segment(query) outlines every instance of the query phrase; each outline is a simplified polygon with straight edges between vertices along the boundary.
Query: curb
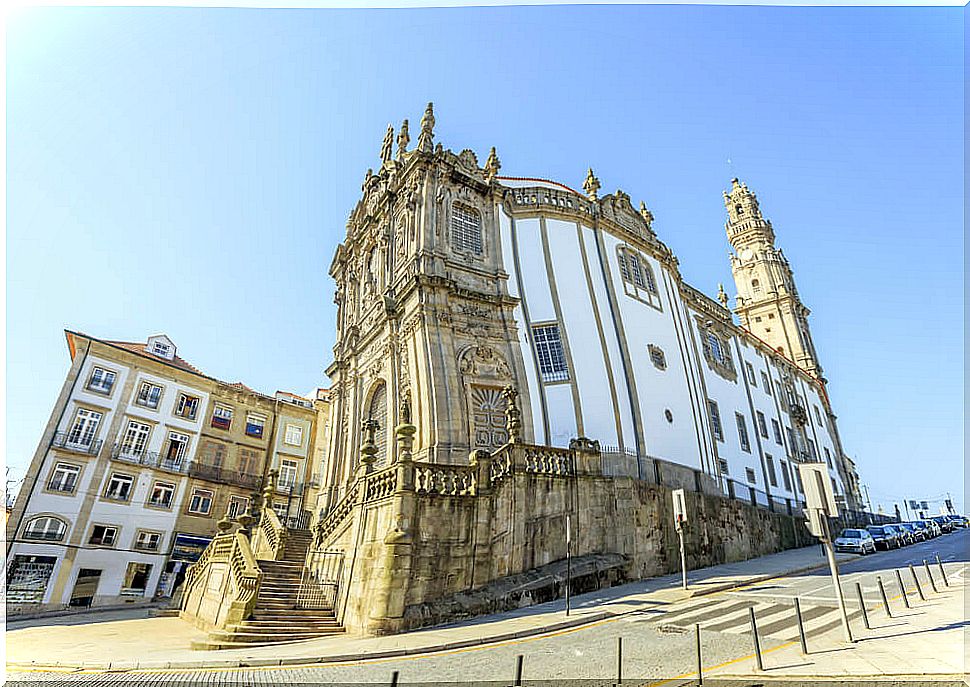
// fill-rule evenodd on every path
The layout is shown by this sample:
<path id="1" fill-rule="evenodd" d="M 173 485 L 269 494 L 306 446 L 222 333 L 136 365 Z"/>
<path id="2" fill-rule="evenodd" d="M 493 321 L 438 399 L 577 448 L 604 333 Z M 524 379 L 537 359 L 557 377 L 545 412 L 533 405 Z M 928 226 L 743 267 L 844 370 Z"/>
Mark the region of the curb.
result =
<path id="1" fill-rule="evenodd" d="M 388 649 L 375 652 L 280 658 L 263 658 L 192 661 L 160 662 L 154 665 L 138 663 L 126 665 L 80 663 L 76 664 L 29 664 L 7 663 L 7 672 L 14 672 L 18 670 L 41 671 L 45 668 L 51 668 L 58 672 L 82 670 L 87 671 L 120 672 L 158 670 L 189 670 L 211 668 L 237 668 L 287 666 L 322 664 L 380 659 L 424 654 L 497 643 L 555 632 L 622 616 L 629 612 L 602 611 L 594 614 L 532 628 L 482 637 L 409 648 Z M 816 564 L 767 574 L 692 592 L 685 599 L 695 598 L 755 584 L 772 579 L 811 571 L 826 567 L 827 561 Z M 840 563 L 852 559 L 841 559 Z"/>

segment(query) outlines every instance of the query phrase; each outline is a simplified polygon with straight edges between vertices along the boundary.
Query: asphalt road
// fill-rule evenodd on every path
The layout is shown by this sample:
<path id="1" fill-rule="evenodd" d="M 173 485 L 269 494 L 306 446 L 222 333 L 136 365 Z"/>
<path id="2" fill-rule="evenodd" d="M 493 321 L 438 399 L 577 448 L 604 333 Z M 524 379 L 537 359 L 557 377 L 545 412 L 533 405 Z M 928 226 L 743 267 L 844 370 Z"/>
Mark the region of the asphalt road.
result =
<path id="1" fill-rule="evenodd" d="M 583 685 L 612 684 L 617 678 L 618 637 L 623 639 L 622 678 L 648 684 L 692 671 L 695 665 L 694 624 L 700 624 L 704 666 L 715 666 L 752 653 L 749 609 L 754 607 L 763 648 L 768 649 L 798 638 L 792 598 L 799 597 L 809 641 L 817 646 L 840 639 L 841 619 L 828 569 L 793 576 L 778 578 L 735 591 L 719 593 L 673 604 L 650 604 L 631 614 L 549 635 L 419 656 L 373 660 L 351 664 L 319 664 L 303 667 L 195 671 L 182 674 L 52 675 L 50 679 L 106 684 L 116 682 L 177 682 L 199 684 L 388 683 L 393 672 L 398 671 L 400 683 L 465 683 L 473 681 L 513 682 L 517 655 L 523 655 L 523 677 L 526 682 L 540 680 L 586 680 Z M 934 557 L 941 556 L 953 583 L 962 583 L 963 563 L 968 560 L 969 530 L 960 531 L 901 549 L 858 557 L 840 566 L 852 624 L 861 623 L 854 583 L 860 582 L 868 605 L 881 605 L 876 577 L 882 577 L 894 608 L 901 605 L 894 569 L 905 571 L 905 584 L 914 587 L 908 565 L 915 565 L 920 580 L 929 594 L 929 582 L 922 560 L 933 561 L 932 570 L 938 584 L 943 584 Z"/>

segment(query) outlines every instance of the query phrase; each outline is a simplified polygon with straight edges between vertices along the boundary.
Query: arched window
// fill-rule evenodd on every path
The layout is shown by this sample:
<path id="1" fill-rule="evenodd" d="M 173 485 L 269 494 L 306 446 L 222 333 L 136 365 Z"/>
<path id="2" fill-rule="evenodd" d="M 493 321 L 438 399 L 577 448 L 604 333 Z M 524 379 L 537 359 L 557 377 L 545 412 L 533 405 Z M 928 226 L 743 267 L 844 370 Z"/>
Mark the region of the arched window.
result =
<path id="1" fill-rule="evenodd" d="M 657 308 L 661 309 L 658 285 L 651 265 L 647 258 L 630 247 L 620 246 L 617 250 L 617 257 L 620 273 L 626 293 Z"/>
<path id="2" fill-rule="evenodd" d="M 368 407 L 367 418 L 377 422 L 378 427 L 375 433 L 375 444 L 378 450 L 375 456 L 375 466 L 385 464 L 387 457 L 387 395 L 386 386 L 382 381 L 373 392 Z"/>
<path id="3" fill-rule="evenodd" d="M 451 220 L 451 237 L 453 249 L 460 252 L 469 252 L 480 256 L 483 252 L 482 239 L 481 215 L 476 209 L 461 203 L 454 203 L 452 207 Z"/>
<path id="4" fill-rule="evenodd" d="M 751 281 L 752 291 L 755 294 L 760 294 L 762 289 L 761 288 L 760 283 L 758 279 L 755 279 Z"/>
<path id="5" fill-rule="evenodd" d="M 67 523 L 61 519 L 51 516 L 44 516 L 34 518 L 27 523 L 24 532 L 24 538 L 34 540 L 57 541 L 61 541 L 64 537 L 67 531 Z"/>

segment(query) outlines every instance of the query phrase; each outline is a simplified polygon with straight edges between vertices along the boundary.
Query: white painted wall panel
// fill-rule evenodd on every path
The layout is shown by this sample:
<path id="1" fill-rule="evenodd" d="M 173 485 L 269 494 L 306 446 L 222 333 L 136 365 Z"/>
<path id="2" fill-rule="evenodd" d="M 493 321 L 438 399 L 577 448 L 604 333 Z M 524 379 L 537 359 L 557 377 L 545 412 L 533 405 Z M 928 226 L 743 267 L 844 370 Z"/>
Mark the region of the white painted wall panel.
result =
<path id="1" fill-rule="evenodd" d="M 515 226 L 516 236 L 519 252 L 519 262 L 522 291 L 531 322 L 555 321 L 556 316 L 551 297 L 540 232 L 540 224 L 538 219 L 517 220 Z"/>
<path id="2" fill-rule="evenodd" d="M 567 384 L 556 384 L 545 386 L 547 407 L 549 415 L 550 435 L 549 444 L 560 447 L 568 447 L 569 441 L 577 435 L 571 386 Z"/>

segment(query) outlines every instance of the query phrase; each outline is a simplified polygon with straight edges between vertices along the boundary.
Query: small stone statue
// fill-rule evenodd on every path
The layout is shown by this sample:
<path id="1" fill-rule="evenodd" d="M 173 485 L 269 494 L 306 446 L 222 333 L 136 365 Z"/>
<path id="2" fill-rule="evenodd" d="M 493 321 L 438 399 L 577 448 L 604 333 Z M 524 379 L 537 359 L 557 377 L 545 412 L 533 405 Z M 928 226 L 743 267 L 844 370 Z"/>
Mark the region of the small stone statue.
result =
<path id="1" fill-rule="evenodd" d="M 654 219 L 653 215 L 646 206 L 644 202 L 641 200 L 639 211 L 641 216 L 644 220 L 646 224 L 648 229 L 652 229 L 652 223 Z"/>
<path id="2" fill-rule="evenodd" d="M 493 146 L 485 163 L 484 170 L 487 181 L 491 182 L 497 175 L 501 167 L 501 164 L 496 152 L 496 148 Z"/>
<path id="3" fill-rule="evenodd" d="M 718 300 L 724 308 L 728 308 L 728 297 L 724 289 L 723 284 L 719 283 L 718 286 Z"/>
<path id="4" fill-rule="evenodd" d="M 589 200 L 593 201 L 597 200 L 597 193 L 601 186 L 599 179 L 594 175 L 593 170 L 589 168 L 586 180 L 584 182 L 583 187 L 587 194 Z"/>
<path id="5" fill-rule="evenodd" d="M 402 123 L 400 131 L 397 138 L 398 147 L 397 154 L 397 159 L 401 160 L 407 151 L 407 147 L 410 142 L 409 129 L 409 124 L 408 119 L 404 119 Z"/>
<path id="6" fill-rule="evenodd" d="M 405 424 L 411 424 L 412 420 L 411 407 L 411 402 L 409 396 L 405 396 L 402 400 L 400 410 L 401 418 L 401 422 Z"/>
<path id="7" fill-rule="evenodd" d="M 382 144 L 380 155 L 383 163 L 387 163 L 391 161 L 392 157 L 392 149 L 394 137 L 394 131 L 392 125 L 389 124 Z"/>

